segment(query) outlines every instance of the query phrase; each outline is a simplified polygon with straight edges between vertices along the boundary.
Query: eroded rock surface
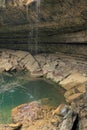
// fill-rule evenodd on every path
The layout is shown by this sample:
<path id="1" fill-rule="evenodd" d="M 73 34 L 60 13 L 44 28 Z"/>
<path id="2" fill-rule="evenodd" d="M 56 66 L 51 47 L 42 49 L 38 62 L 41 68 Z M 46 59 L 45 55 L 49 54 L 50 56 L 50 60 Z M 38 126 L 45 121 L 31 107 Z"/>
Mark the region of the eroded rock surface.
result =
<path id="1" fill-rule="evenodd" d="M 38 76 L 42 74 L 37 72 L 41 70 L 41 68 L 36 60 L 29 52 L 23 51 L 19 51 L 5 50 L 0 50 L 0 71 L 11 71 L 15 69 L 18 70 L 27 70 L 32 73 L 34 72 L 39 73 L 35 76 L 38 77 L 36 76 L 40 77 Z"/>
<path id="2" fill-rule="evenodd" d="M 33 101 L 35 102 L 33 102 L 26 104 L 21 105 L 17 107 L 12 110 L 12 118 L 13 122 L 17 123 L 20 122 L 28 121 L 32 122 L 39 119 L 43 118 L 44 115 L 43 110 L 43 109 L 40 103 Z"/>
<path id="3" fill-rule="evenodd" d="M 63 121 L 60 127 L 60 130 L 72 130 L 74 123 L 75 122 L 77 117 L 77 113 L 73 112 L 74 111 L 69 111 L 67 115 L 65 116 L 67 117 L 64 117 Z"/>

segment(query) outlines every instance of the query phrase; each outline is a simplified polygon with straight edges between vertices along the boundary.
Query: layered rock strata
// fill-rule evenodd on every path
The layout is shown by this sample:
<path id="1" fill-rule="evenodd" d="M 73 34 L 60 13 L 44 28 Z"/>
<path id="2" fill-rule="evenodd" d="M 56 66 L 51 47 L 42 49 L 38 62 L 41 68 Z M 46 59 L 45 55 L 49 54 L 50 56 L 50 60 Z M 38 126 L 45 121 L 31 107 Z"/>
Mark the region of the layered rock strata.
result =
<path id="1" fill-rule="evenodd" d="M 73 56 L 66 55 L 65 57 L 64 55 L 60 53 L 50 54 L 41 54 L 32 56 L 29 52 L 24 51 L 4 50 L 0 50 L 0 71 L 6 71 L 21 70 L 25 70 L 29 71 L 32 77 L 40 77 L 42 76 L 48 78 L 46 79 L 50 79 L 55 82 L 61 85 L 66 91 L 64 95 L 67 101 L 71 102 L 73 100 L 79 96 L 80 96 L 85 93 L 85 85 L 87 81 L 87 68 L 86 70 L 87 63 L 85 59 L 86 58 L 85 56 L 80 58 L 79 55 L 75 57 L 75 56 L 71 55 Z"/>

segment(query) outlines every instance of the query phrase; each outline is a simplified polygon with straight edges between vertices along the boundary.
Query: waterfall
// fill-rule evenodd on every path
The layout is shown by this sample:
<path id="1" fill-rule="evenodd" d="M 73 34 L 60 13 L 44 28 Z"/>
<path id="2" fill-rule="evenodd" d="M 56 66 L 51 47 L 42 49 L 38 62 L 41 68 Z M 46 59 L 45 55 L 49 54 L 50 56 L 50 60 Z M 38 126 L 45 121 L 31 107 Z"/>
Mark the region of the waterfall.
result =
<path id="1" fill-rule="evenodd" d="M 39 40 L 38 42 L 39 35 L 38 37 L 39 33 L 39 27 L 38 29 L 39 24 L 39 20 L 40 6 L 40 0 L 33 0 L 31 1 L 36 3 L 35 6 L 35 10 L 36 14 L 35 18 L 35 22 L 33 24 L 32 19 L 30 22 L 29 17 L 29 13 L 28 8 L 30 8 L 32 7 L 30 5 L 30 7 L 27 5 L 26 9 L 27 15 L 27 19 L 30 23 L 30 29 L 28 37 L 28 49 L 30 50 L 29 46 L 30 48 L 30 44 L 34 44 L 33 43 L 35 44 L 35 53 L 39 52 L 38 51 L 38 46 Z M 31 49 L 32 49 L 32 48 L 31 47 Z"/>
<path id="2" fill-rule="evenodd" d="M 36 19 L 36 33 L 35 46 L 35 53 L 39 52 L 38 51 L 38 47 L 39 39 L 39 20 L 40 8 L 40 0 L 37 0 L 36 7 L 36 16 L 37 14 Z"/>

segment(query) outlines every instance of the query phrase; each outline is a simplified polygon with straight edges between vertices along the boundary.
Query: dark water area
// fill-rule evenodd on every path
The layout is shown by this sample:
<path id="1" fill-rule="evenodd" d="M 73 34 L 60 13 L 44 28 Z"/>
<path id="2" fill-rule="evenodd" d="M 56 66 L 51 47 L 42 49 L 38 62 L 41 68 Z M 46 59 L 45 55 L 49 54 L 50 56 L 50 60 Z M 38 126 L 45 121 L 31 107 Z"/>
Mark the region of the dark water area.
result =
<path id="1" fill-rule="evenodd" d="M 59 103 L 60 104 L 65 102 L 63 94 L 63 90 L 56 84 L 46 81 L 42 79 L 33 79 L 29 78 L 27 74 L 23 73 L 10 74 L 8 73 L 1 73 L 0 76 L 0 123 L 7 123 L 11 122 L 11 112 L 12 108 L 13 108 L 24 103 L 28 103 L 32 101 L 38 101 L 44 104 L 56 107 Z"/>

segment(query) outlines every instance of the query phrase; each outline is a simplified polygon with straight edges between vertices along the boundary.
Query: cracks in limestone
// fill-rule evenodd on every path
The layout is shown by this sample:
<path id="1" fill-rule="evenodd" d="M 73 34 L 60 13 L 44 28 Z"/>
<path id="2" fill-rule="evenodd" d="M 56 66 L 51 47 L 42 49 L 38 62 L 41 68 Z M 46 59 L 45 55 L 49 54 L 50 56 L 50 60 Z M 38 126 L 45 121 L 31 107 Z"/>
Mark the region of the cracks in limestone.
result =
<path id="1" fill-rule="evenodd" d="M 62 78 L 59 82 L 60 82 L 69 77 L 71 73 L 69 73 L 69 74 Z"/>
<path id="2" fill-rule="evenodd" d="M 29 53 L 25 53 L 21 55 L 19 52 L 19 55 L 18 55 L 14 53 L 10 53 L 12 52 L 8 53 L 8 57 L 7 58 L 7 54 L 6 51 L 4 55 L 1 54 L 1 58 L 6 59 L 7 62 L 5 62 L 11 64 L 11 68 L 8 70 L 12 70 L 11 71 L 19 68 L 23 70 L 28 68 L 29 70 L 29 67 L 33 67 L 34 65 L 34 68 L 38 69 L 41 68 L 39 62 L 33 57 L 35 56 L 33 56 Z M 2 54 L 2 51 L 1 52 Z"/>
<path id="3" fill-rule="evenodd" d="M 24 66 L 28 64 L 29 63 L 29 59 L 25 64 L 24 62 Z M 36 61 L 35 61 L 30 65 L 32 66 Z"/>
<path id="4" fill-rule="evenodd" d="M 22 64 L 23 68 L 25 68 L 25 64 L 29 63 L 27 62 L 28 63 L 23 63 L 23 60 L 30 54 L 26 54 L 25 56 L 18 61 L 17 61 L 19 66 L 21 66 Z"/>
<path id="5" fill-rule="evenodd" d="M 77 130 L 79 121 L 78 116 L 78 115 L 77 113 L 77 117 L 75 121 L 71 130 Z"/>
<path id="6" fill-rule="evenodd" d="M 36 62 L 41 69 L 39 62 L 34 58 L 35 57 L 29 54 L 26 55 L 22 58 L 21 58 L 19 62 L 18 60 L 19 63 L 17 64 L 21 65 L 22 63 L 23 68 L 26 68 L 26 66 L 29 62 L 32 67 Z M 30 56 L 28 55 L 32 56 L 32 57 L 34 61 L 30 63 L 29 58 L 24 64 L 23 60 L 26 60 L 27 56 Z"/>
<path id="7" fill-rule="evenodd" d="M 26 55 L 30 55 L 28 54 L 27 54 L 19 60 L 17 60 L 21 57 L 16 56 L 13 54 L 9 54 L 9 63 L 13 64 L 12 65 L 11 71 L 12 70 L 18 66 L 22 67 L 23 69 L 24 67 L 24 66 L 22 62 L 22 60 L 26 58 L 28 56 Z M 16 59 L 17 64 L 15 66 L 14 61 L 14 60 L 12 59 Z M 11 60 L 12 60 L 12 61 L 11 62 Z"/>
<path id="8" fill-rule="evenodd" d="M 26 58 L 29 54 L 27 54 L 18 61 L 19 63 Z"/>
<path id="9" fill-rule="evenodd" d="M 33 65 L 36 61 L 41 69 L 41 66 L 39 62 L 37 62 L 39 61 L 35 59 L 35 62 L 31 65 Z"/>
<path id="10" fill-rule="evenodd" d="M 34 63 L 37 61 L 35 60 L 31 65 L 31 66 L 35 64 Z"/>
<path id="11" fill-rule="evenodd" d="M 39 61 L 34 57 L 35 61 L 32 65 L 36 62 L 37 62 L 41 70 L 42 70 L 41 67 L 41 65 Z"/>
<path id="12" fill-rule="evenodd" d="M 31 54 L 28 54 L 22 58 L 21 59 L 19 62 L 23 62 L 24 59 L 29 55 Z M 28 63 L 29 61 L 29 60 L 25 63 L 24 64 L 24 65 Z M 35 59 L 33 56 L 32 57 Z"/>

